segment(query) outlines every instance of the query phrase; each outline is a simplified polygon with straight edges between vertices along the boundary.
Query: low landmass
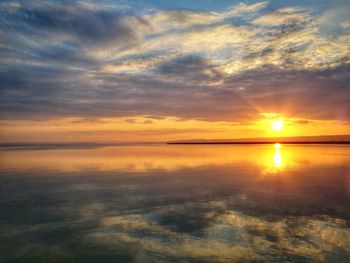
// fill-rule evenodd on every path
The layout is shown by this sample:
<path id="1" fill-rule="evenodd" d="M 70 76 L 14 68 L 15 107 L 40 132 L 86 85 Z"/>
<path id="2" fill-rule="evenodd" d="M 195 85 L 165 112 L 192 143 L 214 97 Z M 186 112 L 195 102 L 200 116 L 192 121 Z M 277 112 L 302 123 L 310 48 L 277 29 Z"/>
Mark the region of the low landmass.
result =
<path id="1" fill-rule="evenodd" d="M 167 142 L 167 144 L 269 144 L 273 143 L 292 144 L 350 144 L 350 135 L 324 135 L 320 136 L 303 136 L 289 137 L 257 138 L 251 138 L 229 139 L 213 139 L 209 140 L 205 139 L 187 140 L 180 140 Z"/>

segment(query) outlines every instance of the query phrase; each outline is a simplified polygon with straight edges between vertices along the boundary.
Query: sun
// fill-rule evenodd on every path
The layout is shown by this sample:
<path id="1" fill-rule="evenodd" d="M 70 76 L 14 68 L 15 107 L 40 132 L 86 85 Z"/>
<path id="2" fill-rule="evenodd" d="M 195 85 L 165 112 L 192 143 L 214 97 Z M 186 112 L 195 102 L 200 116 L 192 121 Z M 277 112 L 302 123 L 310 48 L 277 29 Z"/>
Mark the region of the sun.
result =
<path id="1" fill-rule="evenodd" d="M 271 122 L 271 126 L 272 130 L 278 132 L 283 130 L 283 120 L 279 119 L 275 120 L 272 120 Z"/>

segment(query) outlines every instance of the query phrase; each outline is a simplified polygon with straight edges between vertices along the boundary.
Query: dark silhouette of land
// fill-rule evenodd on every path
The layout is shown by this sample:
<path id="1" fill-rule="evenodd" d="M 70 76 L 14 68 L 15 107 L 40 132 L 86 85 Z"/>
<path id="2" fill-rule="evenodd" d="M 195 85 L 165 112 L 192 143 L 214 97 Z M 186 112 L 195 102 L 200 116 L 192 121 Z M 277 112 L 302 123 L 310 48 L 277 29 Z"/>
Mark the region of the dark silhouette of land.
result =
<path id="1" fill-rule="evenodd" d="M 219 144 L 266 144 L 280 143 L 281 144 L 350 144 L 350 141 L 299 141 L 295 142 L 287 141 L 264 142 L 259 141 L 253 142 L 247 142 L 243 141 L 239 142 L 233 142 L 229 141 L 225 142 L 219 141 L 221 142 L 167 142 L 167 144 L 176 144 L 181 145 L 192 144 L 190 145 L 200 144 L 204 145 L 205 144 L 207 145 L 214 144 L 218 145 Z"/>
<path id="2" fill-rule="evenodd" d="M 227 144 L 270 144 L 274 143 L 289 144 L 350 144 L 350 135 L 327 135 L 323 136 L 309 136 L 287 137 L 263 138 L 246 138 L 225 140 L 219 139 L 215 140 L 189 140 L 175 141 L 167 142 L 167 144 Z"/>

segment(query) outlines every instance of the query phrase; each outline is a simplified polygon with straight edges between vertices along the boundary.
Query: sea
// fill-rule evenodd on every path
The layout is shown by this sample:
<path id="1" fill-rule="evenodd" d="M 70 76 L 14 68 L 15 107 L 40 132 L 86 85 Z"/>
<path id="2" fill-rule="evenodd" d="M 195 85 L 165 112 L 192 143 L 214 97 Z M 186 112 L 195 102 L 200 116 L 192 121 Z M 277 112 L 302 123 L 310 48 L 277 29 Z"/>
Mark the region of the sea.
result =
<path id="1" fill-rule="evenodd" d="M 137 144 L 133 145 L 96 146 L 72 145 L 5 147 L 0 148 L 0 262 L 46 263 L 52 262 L 266 262 L 350 262 L 350 145 L 295 145 L 291 144 L 241 145 L 191 145 Z"/>

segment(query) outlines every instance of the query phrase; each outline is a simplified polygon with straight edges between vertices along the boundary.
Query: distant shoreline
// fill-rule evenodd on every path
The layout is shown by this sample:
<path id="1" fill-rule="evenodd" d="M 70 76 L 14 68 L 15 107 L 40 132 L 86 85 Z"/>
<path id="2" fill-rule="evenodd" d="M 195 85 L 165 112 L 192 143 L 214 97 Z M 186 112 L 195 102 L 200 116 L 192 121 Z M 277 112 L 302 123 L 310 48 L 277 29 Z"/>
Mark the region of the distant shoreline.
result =
<path id="1" fill-rule="evenodd" d="M 149 143 L 151 142 L 129 143 L 36 143 L 0 143 L 0 150 L 40 150 L 63 149 L 88 149 L 105 147 L 126 146 L 137 146 L 144 145 L 142 146 L 161 145 L 269 145 L 277 143 L 287 145 L 285 144 L 293 145 L 313 145 L 317 144 L 322 145 L 350 145 L 350 141 L 282 141 L 277 140 L 273 141 L 216 141 L 218 142 L 212 141 L 203 142 L 198 141 L 170 142 L 157 142 Z"/>
<path id="2" fill-rule="evenodd" d="M 218 145 L 222 144 L 227 145 L 236 145 L 234 144 L 242 145 L 246 145 L 269 144 L 273 144 L 277 143 L 282 144 L 350 144 L 350 141 L 294 141 L 296 142 L 290 141 L 263 141 L 251 142 L 244 141 L 240 142 L 168 142 L 165 144 L 172 145 Z"/>

